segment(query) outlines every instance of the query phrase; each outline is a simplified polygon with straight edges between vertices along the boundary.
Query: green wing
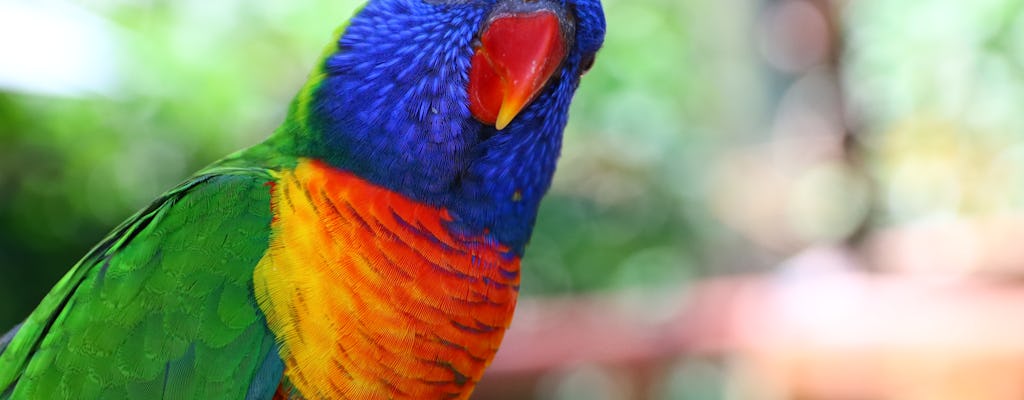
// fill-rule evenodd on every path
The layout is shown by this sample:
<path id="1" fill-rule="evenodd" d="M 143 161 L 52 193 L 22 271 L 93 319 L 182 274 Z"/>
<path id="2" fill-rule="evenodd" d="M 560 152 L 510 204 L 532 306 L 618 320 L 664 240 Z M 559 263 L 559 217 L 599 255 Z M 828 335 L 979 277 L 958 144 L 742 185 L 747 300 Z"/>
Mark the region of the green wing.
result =
<path id="1" fill-rule="evenodd" d="M 155 399 L 160 398 L 218 399 L 269 398 L 280 379 L 283 366 L 277 354 L 277 348 L 254 299 L 251 273 L 268 246 L 271 217 L 269 183 L 274 179 L 264 170 L 239 168 L 212 169 L 169 192 L 116 229 L 64 276 L 23 324 L 0 355 L 0 400 L 12 399 L 111 398 Z"/>

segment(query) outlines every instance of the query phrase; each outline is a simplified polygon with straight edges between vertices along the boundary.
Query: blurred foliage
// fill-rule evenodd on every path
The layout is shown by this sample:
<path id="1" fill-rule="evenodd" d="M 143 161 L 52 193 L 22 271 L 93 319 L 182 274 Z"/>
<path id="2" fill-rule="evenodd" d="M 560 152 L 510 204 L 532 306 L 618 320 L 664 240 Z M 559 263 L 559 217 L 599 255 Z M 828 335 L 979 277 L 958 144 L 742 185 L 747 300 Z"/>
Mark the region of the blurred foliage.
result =
<path id="1" fill-rule="evenodd" d="M 1018 211 L 1024 206 L 1024 121 L 1020 108 L 1024 101 L 1024 18 L 1024 0 L 985 0 L 972 2 L 926 1 L 904 2 L 851 2 L 846 11 L 849 25 L 848 85 L 854 113 L 864 119 L 870 153 L 873 157 L 872 172 L 881 184 L 879 207 L 884 223 L 903 223 L 917 220 Z"/>

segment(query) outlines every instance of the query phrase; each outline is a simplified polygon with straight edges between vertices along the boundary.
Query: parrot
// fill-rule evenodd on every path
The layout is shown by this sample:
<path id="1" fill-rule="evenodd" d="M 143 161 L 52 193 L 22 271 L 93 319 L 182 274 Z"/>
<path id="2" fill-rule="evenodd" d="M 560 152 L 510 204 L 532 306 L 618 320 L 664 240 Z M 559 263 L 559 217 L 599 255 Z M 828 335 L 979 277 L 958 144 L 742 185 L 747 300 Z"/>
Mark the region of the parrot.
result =
<path id="1" fill-rule="evenodd" d="M 494 357 L 511 320 L 520 288 L 520 262 L 531 235 L 541 200 L 552 183 L 573 96 L 604 42 L 606 24 L 600 0 L 368 0 L 338 29 L 307 80 L 298 90 L 282 122 L 263 142 L 232 154 L 204 168 L 113 229 L 55 284 L 25 320 L 0 338 L 0 399 L 467 399 Z"/>

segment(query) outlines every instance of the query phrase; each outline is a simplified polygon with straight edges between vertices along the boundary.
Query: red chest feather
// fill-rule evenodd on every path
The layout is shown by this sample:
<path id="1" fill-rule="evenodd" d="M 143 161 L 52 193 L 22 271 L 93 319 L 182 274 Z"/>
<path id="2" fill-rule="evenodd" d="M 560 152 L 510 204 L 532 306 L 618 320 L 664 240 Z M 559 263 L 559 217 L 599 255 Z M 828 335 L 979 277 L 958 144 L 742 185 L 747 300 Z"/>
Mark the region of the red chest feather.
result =
<path id="1" fill-rule="evenodd" d="M 481 237 L 460 237 L 446 231 L 445 221 L 450 219 L 445 210 L 427 206 L 319 163 L 305 161 L 293 171 L 282 173 L 273 189 L 274 229 L 270 247 L 255 272 L 255 292 L 270 326 L 279 339 L 289 381 L 305 398 L 466 398 L 497 349 L 512 316 L 519 286 L 519 260 L 503 256 L 506 249 Z"/>

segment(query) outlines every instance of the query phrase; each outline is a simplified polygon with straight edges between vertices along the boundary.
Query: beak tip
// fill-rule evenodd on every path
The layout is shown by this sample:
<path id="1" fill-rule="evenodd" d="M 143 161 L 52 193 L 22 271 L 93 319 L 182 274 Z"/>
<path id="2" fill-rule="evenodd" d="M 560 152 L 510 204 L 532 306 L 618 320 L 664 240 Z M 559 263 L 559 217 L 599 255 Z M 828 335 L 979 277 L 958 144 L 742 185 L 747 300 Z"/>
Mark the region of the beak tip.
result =
<path id="1" fill-rule="evenodd" d="M 523 100 L 526 95 L 521 94 L 519 95 L 506 96 L 499 111 L 494 125 L 499 131 L 504 129 L 515 119 L 525 106 L 525 101 Z"/>
<path id="2" fill-rule="evenodd" d="M 511 121 L 507 121 L 497 120 L 495 124 L 495 128 L 499 131 L 500 131 L 506 128 Z"/>

